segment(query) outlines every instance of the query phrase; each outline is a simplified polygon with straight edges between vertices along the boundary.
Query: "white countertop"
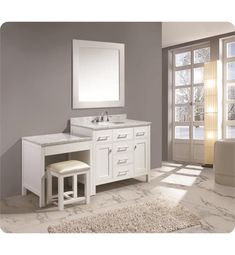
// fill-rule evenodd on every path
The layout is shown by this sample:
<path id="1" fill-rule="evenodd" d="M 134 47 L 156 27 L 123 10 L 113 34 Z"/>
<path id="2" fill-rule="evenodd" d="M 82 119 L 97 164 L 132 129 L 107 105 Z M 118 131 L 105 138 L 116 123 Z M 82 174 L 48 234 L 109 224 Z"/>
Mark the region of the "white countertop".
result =
<path id="1" fill-rule="evenodd" d="M 91 137 L 86 137 L 82 136 L 82 137 L 77 136 L 66 133 L 58 133 L 54 134 L 51 134 L 34 136 L 22 137 L 22 140 L 28 141 L 39 145 L 43 147 L 48 146 L 63 144 L 70 143 L 78 142 L 89 141 L 91 140 Z"/>
<path id="2" fill-rule="evenodd" d="M 110 122 L 107 122 L 93 123 L 90 121 L 81 122 L 80 120 L 78 121 L 74 118 L 72 122 L 71 121 L 71 125 L 81 127 L 87 128 L 95 130 L 102 130 L 109 129 L 122 128 L 133 127 L 142 126 L 146 126 L 151 125 L 151 122 L 142 121 L 127 119 L 123 120 L 119 120 L 115 121 L 111 120 Z M 114 123 L 115 122 L 117 123 Z M 119 122 L 121 123 L 118 123 Z"/>

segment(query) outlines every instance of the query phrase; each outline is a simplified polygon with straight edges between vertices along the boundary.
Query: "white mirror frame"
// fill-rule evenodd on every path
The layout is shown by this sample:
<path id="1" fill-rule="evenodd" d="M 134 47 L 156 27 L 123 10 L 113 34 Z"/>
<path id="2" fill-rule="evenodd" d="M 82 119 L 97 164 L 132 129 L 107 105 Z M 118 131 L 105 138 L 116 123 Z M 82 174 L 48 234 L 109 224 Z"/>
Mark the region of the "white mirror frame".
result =
<path id="1" fill-rule="evenodd" d="M 73 109 L 89 108 L 93 108 L 116 107 L 124 107 L 125 103 L 125 81 L 124 72 L 125 68 L 124 51 L 125 45 L 120 43 L 99 42 L 97 41 L 77 40 L 75 38 L 72 42 L 72 47 L 73 51 L 72 55 L 73 57 L 72 61 L 73 65 L 73 81 L 72 88 L 73 86 L 72 97 L 73 101 L 72 103 Z M 119 101 L 112 101 L 90 102 L 80 102 L 79 99 L 79 49 L 82 47 L 96 48 L 105 49 L 115 49 L 119 51 Z"/>

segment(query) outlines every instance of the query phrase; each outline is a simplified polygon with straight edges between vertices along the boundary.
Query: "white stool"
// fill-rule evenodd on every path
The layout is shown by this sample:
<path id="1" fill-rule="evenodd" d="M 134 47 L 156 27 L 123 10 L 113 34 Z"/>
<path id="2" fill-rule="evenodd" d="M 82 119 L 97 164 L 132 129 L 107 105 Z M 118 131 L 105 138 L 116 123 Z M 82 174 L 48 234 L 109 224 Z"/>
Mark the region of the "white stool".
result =
<path id="1" fill-rule="evenodd" d="M 46 169 L 47 169 L 47 204 L 52 203 L 55 198 L 58 198 L 58 206 L 59 210 L 63 210 L 65 204 L 69 204 L 84 200 L 88 205 L 90 198 L 90 166 L 83 162 L 75 160 L 69 160 L 48 165 Z M 85 197 L 77 197 L 77 175 L 84 175 L 85 177 L 84 183 L 85 187 Z M 72 187 L 73 191 L 64 192 L 64 177 L 73 177 Z M 58 178 L 58 195 L 52 197 L 52 178 L 53 176 Z"/>

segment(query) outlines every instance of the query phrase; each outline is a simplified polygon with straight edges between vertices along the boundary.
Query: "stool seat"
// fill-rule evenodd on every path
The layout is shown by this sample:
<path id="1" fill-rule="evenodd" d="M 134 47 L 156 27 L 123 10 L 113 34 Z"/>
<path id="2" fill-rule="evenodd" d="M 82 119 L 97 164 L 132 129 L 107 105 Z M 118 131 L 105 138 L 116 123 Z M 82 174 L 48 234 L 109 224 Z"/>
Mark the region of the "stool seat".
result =
<path id="1" fill-rule="evenodd" d="M 84 171 L 85 170 L 90 168 L 91 167 L 87 164 L 83 162 L 76 160 L 67 160 L 69 161 L 64 161 L 56 163 L 51 164 L 47 166 L 47 170 L 55 172 L 61 174 L 63 174 L 75 171 L 78 172 L 80 170 Z"/>
<path id="2" fill-rule="evenodd" d="M 77 202 L 83 200 L 88 204 L 90 199 L 90 166 L 82 161 L 74 160 L 67 160 L 69 161 L 64 161 L 56 163 L 51 164 L 47 166 L 47 204 L 53 202 L 53 199 L 58 199 L 58 204 L 59 210 L 63 210 L 65 204 L 69 204 Z M 77 176 L 85 177 L 83 179 L 85 191 L 84 197 L 78 197 L 77 186 Z M 64 178 L 72 178 L 73 182 L 72 183 L 72 191 L 64 191 Z M 58 179 L 58 194 L 54 196 L 52 194 L 52 183 L 53 185 L 52 178 L 55 177 Z"/>

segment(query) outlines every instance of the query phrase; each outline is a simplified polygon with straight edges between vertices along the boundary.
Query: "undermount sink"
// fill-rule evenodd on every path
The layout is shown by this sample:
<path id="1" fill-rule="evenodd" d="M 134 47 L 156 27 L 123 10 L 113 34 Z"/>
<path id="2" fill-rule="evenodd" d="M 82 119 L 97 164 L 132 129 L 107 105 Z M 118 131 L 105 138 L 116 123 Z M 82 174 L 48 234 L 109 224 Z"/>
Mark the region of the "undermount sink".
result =
<path id="1" fill-rule="evenodd" d="M 124 124 L 126 122 L 122 121 L 114 121 L 116 122 L 111 122 L 109 123 L 116 124 Z"/>
<path id="2" fill-rule="evenodd" d="M 95 124 L 103 126 L 115 125 L 124 124 L 125 122 L 124 121 L 120 121 L 108 122 L 104 121 L 106 122 L 99 122 Z"/>

